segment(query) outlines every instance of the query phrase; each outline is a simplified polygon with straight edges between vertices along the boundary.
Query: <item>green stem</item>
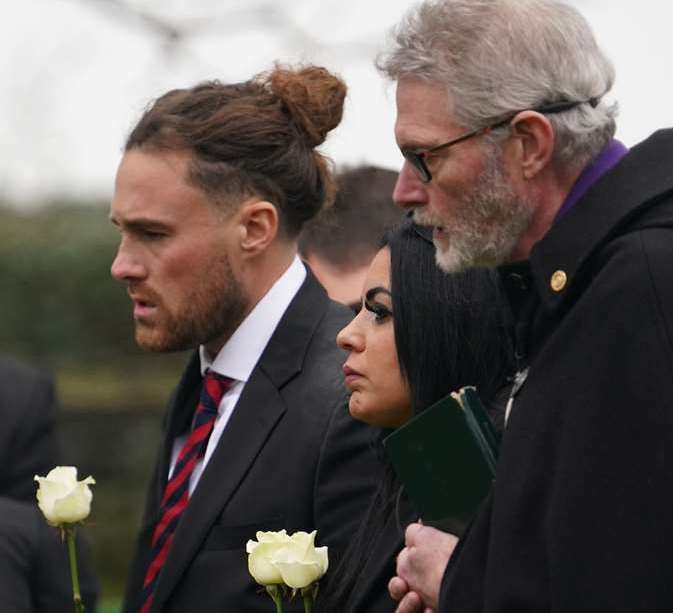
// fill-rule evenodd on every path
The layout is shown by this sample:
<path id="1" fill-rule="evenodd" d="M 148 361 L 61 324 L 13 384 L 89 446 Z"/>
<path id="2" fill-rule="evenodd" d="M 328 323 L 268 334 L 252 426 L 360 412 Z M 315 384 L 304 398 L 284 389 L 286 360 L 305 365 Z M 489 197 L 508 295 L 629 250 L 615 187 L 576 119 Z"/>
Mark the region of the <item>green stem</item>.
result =
<path id="1" fill-rule="evenodd" d="M 75 530 L 74 526 L 65 526 L 64 529 L 66 536 L 72 584 L 73 593 L 74 609 L 75 613 L 85 613 L 85 608 L 81 598 L 78 574 L 77 560 L 75 544 Z"/>
<path id="2" fill-rule="evenodd" d="M 282 593 L 278 586 L 274 585 L 269 585 L 271 586 L 266 586 L 266 590 L 275 603 L 276 609 L 276 613 L 283 613 L 282 597 Z"/>
<path id="3" fill-rule="evenodd" d="M 304 609 L 305 613 L 312 613 L 313 607 L 313 597 L 312 592 L 302 590 Z"/>

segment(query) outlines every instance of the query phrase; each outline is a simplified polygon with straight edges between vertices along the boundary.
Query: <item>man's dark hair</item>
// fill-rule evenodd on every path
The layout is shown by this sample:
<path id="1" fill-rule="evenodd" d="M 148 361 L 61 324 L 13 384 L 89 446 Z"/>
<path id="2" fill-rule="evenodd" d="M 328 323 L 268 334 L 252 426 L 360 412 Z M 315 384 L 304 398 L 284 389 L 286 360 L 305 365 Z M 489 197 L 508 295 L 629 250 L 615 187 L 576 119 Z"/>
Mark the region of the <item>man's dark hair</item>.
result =
<path id="1" fill-rule="evenodd" d="M 333 206 L 324 209 L 304 226 L 299 238 L 299 252 L 303 257 L 314 256 L 341 270 L 353 270 L 369 263 L 380 246 L 381 239 L 387 231 L 401 222 L 405 214 L 393 204 L 392 193 L 397 177 L 397 172 L 373 166 L 361 166 L 346 169 L 337 174 L 337 194 Z"/>
<path id="2" fill-rule="evenodd" d="M 272 70 L 243 83 L 225 84 L 216 81 L 204 82 L 192 88 L 172 90 L 157 99 L 146 111 L 127 139 L 124 151 L 136 148 L 163 151 L 187 152 L 191 155 L 187 181 L 207 194 L 213 202 L 223 206 L 239 204 L 243 197 L 258 196 L 271 202 L 279 212 L 281 230 L 290 238 L 297 236 L 303 224 L 334 198 L 334 187 L 331 169 L 327 159 L 315 149 L 341 120 L 346 87 L 340 79 L 322 67 L 310 66 L 293 69 L 277 66 Z"/>

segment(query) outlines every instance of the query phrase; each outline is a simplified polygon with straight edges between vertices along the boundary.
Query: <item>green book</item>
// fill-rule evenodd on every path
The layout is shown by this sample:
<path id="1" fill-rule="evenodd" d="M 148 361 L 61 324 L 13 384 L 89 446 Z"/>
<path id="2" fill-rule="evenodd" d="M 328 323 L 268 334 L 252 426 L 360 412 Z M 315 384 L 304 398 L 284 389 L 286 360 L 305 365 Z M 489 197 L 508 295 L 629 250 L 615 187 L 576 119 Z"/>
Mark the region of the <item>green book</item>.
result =
<path id="1" fill-rule="evenodd" d="M 461 535 L 478 506 L 488 493 L 495 475 L 500 437 L 493 427 L 475 389 L 466 387 L 445 397 L 405 424 L 384 439 L 384 446 L 398 477 L 403 484 L 416 510 L 425 524 L 434 526 L 457 535 Z"/>

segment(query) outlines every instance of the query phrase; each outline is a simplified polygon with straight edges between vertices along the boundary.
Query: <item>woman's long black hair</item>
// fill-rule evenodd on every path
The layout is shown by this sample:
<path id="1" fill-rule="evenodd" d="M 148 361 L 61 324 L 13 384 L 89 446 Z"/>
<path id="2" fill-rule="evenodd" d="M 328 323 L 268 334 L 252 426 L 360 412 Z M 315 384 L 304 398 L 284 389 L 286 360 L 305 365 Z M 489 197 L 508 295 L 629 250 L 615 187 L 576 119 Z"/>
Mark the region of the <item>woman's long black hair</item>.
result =
<path id="1" fill-rule="evenodd" d="M 467 385 L 475 385 L 485 403 L 492 406 L 498 391 L 504 387 L 513 366 L 513 346 L 507 307 L 495 270 L 476 269 L 454 274 L 443 273 L 435 261 L 435 249 L 427 230 L 408 221 L 386 236 L 383 244 L 390 249 L 392 307 L 396 348 L 401 374 L 409 384 L 413 412 L 419 413 L 450 392 Z M 336 568 L 329 573 L 320 601 L 320 611 L 345 613 L 350 594 L 369 556 L 387 521 L 395 511 L 400 485 L 390 464 L 382 457 L 385 467 L 385 476 L 371 503 L 368 513 Z"/>
<path id="2" fill-rule="evenodd" d="M 427 229 L 408 222 L 386 238 L 391 255 L 391 287 L 395 342 L 401 373 L 409 385 L 414 413 L 419 413 L 450 392 L 467 385 L 476 385 L 482 398 L 488 403 L 503 385 L 513 366 L 513 346 L 508 306 L 500 288 L 497 271 L 488 269 L 473 269 L 460 273 L 446 274 L 435 263 L 435 249 Z"/>

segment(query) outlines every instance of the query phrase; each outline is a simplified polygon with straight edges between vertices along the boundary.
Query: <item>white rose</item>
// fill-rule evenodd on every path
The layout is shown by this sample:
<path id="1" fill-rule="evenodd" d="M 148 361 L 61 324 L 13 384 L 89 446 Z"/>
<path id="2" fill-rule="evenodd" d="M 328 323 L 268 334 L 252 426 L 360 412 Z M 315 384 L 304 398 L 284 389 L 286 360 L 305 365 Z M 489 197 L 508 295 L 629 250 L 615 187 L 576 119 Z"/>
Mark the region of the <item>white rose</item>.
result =
<path id="1" fill-rule="evenodd" d="M 95 484 L 95 480 L 90 476 L 81 481 L 77 481 L 77 468 L 68 466 L 53 468 L 46 477 L 35 476 L 34 478 L 39 484 L 36 496 L 39 507 L 50 525 L 59 526 L 66 524 L 73 524 L 84 520 L 89 514 L 93 495 L 88 485 Z"/>
<path id="2" fill-rule="evenodd" d="M 278 551 L 275 559 L 275 563 L 283 578 L 283 582 L 290 587 L 298 589 L 308 586 L 317 581 L 324 575 L 328 568 L 328 558 L 327 547 L 315 547 L 316 530 L 309 534 L 305 532 L 296 532 L 291 536 L 292 544 Z"/>
<path id="3" fill-rule="evenodd" d="M 310 585 L 320 579 L 328 569 L 328 547 L 315 547 L 316 530 L 309 534 L 305 532 L 297 532 L 289 537 L 284 529 L 279 532 L 257 532 L 257 541 L 249 540 L 246 546 L 249 570 L 254 579 L 261 585 L 271 585 L 283 583 L 292 588 L 299 589 Z"/>
<path id="4" fill-rule="evenodd" d="M 249 571 L 257 583 L 261 585 L 273 585 L 283 583 L 283 578 L 273 562 L 273 557 L 279 548 L 290 543 L 290 538 L 284 529 L 279 532 L 265 532 L 259 531 L 256 533 L 257 541 L 249 540 L 246 545 L 246 550 L 248 554 L 248 565 Z"/>

